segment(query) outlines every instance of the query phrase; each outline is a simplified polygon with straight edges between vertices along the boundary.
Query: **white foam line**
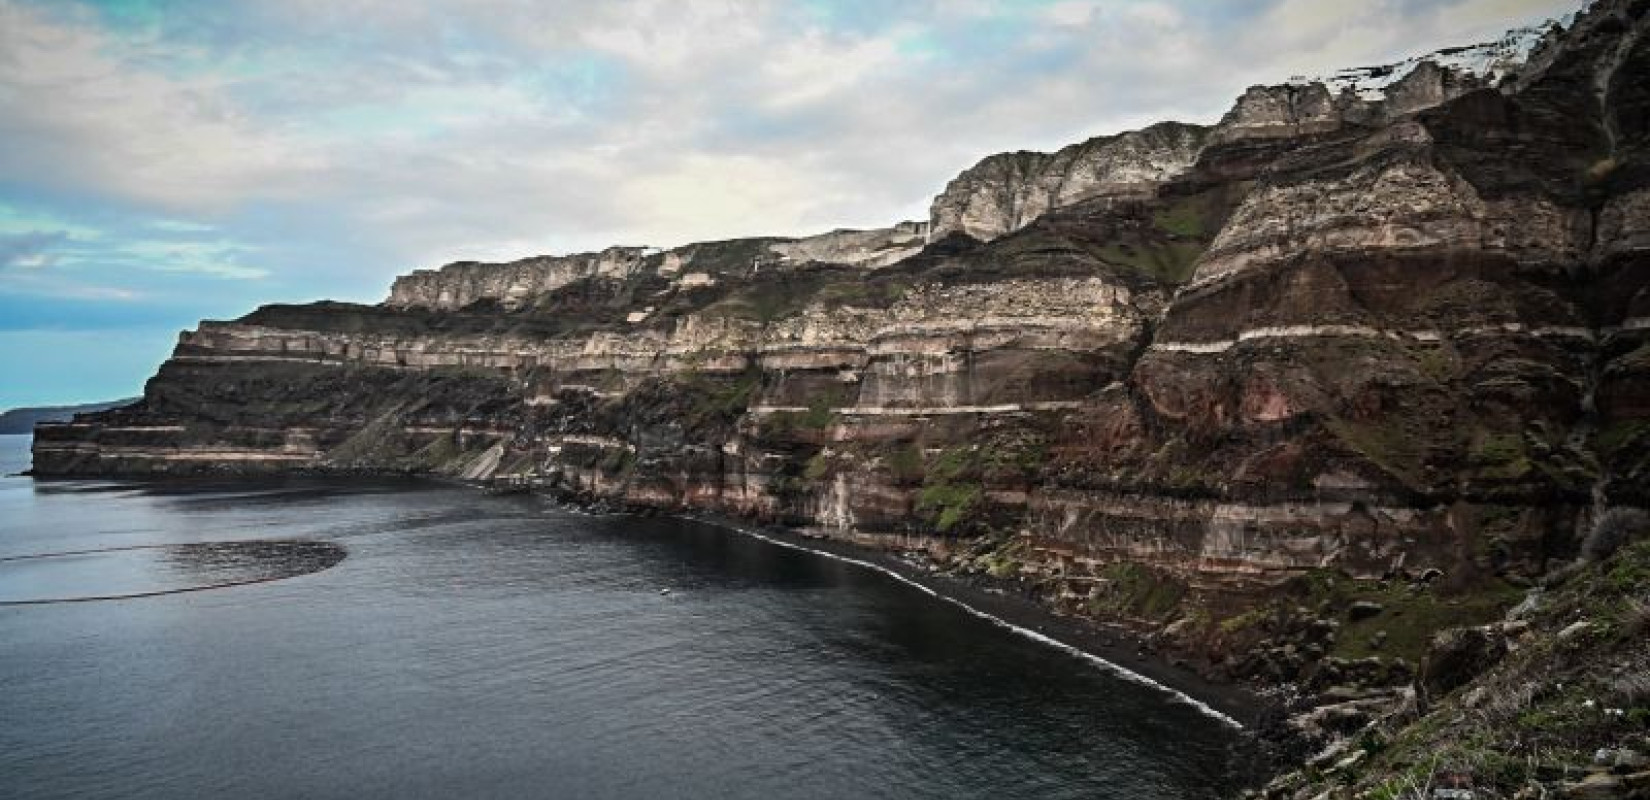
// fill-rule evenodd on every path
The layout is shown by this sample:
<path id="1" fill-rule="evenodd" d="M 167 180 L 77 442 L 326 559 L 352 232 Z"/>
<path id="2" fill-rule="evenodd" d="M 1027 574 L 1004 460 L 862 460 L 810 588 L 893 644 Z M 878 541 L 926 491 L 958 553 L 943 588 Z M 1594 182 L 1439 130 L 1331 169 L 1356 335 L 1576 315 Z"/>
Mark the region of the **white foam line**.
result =
<path id="1" fill-rule="evenodd" d="M 955 598 L 944 595 L 887 567 L 872 562 L 812 548 L 771 537 L 753 530 L 726 526 L 739 533 L 765 541 L 778 546 L 815 554 L 838 561 L 877 571 L 933 597 L 950 603 L 977 617 L 982 618 L 1022 636 L 1069 653 L 1125 680 L 1160 691 L 1208 716 L 1230 726 L 1241 730 L 1244 726 L 1235 719 L 1189 695 L 1106 659 L 1036 631 L 1016 625 L 993 615 L 979 610 Z"/>

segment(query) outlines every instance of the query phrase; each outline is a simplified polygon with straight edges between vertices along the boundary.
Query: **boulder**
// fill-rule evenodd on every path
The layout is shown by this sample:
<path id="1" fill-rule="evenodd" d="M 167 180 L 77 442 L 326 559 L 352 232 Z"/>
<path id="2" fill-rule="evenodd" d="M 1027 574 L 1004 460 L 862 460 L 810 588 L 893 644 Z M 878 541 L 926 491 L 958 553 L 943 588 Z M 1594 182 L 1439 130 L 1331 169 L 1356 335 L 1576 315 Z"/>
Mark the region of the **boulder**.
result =
<path id="1" fill-rule="evenodd" d="M 1506 640 L 1500 633 L 1490 628 L 1457 628 L 1439 632 L 1432 640 L 1423 658 L 1418 679 L 1418 687 L 1424 700 L 1430 702 L 1469 682 L 1497 663 L 1507 652 Z"/>
<path id="2" fill-rule="evenodd" d="M 1591 774 L 1579 782 L 1567 785 L 1564 790 L 1563 797 L 1572 800 L 1623 800 L 1634 796 L 1622 778 L 1608 773 L 1601 772 Z"/>
<path id="3" fill-rule="evenodd" d="M 1348 616 L 1353 622 L 1374 617 L 1382 613 L 1384 608 L 1381 604 L 1366 600 L 1360 600 L 1351 604 L 1348 609 Z"/>

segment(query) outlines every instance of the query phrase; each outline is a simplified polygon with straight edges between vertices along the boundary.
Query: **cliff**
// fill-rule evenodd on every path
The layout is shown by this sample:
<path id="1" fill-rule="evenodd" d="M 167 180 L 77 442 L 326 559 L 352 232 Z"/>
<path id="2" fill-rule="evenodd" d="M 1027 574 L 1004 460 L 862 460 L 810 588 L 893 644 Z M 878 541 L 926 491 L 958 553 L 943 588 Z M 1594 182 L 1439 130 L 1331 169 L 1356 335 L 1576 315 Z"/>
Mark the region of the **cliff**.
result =
<path id="1" fill-rule="evenodd" d="M 1209 132 L 1205 127 L 1176 123 L 1163 123 L 1138 131 L 1095 138 L 1063 148 L 1052 154 L 1024 151 L 992 155 L 965 171 L 947 185 L 930 207 L 931 236 L 938 238 L 956 231 L 984 241 L 1020 229 L 1051 209 L 1098 197 L 1143 198 L 1154 195 L 1159 185 L 1193 166 Z"/>
<path id="2" fill-rule="evenodd" d="M 1249 89 L 1214 128 L 1169 123 L 1042 154 L 995 155 L 951 181 L 926 222 L 800 239 L 757 239 L 446 267 L 398 279 L 386 304 L 275 306 L 186 332 L 137 405 L 37 430 L 37 475 L 161 474 L 285 470 L 430 472 L 544 488 L 615 505 L 724 513 L 926 556 L 936 571 L 1008 584 L 1062 611 L 1128 622 L 1192 669 L 1270 687 L 1354 684 L 1386 692 L 1411 680 L 1434 630 L 1493 620 L 1529 586 L 1576 557 L 1585 533 L 1613 510 L 1645 505 L 1650 443 L 1650 109 L 1650 3 L 1608 1 L 1532 42 L 1529 57 L 1419 60 L 1376 89 L 1328 80 Z M 1333 605 L 1357 598 L 1410 610 L 1374 633 Z"/>
<path id="3" fill-rule="evenodd" d="M 67 422 L 76 414 L 97 412 L 138 402 L 139 397 L 120 400 L 69 406 L 33 407 L 16 408 L 0 413 L 0 435 L 32 434 L 35 426 L 42 422 Z"/>

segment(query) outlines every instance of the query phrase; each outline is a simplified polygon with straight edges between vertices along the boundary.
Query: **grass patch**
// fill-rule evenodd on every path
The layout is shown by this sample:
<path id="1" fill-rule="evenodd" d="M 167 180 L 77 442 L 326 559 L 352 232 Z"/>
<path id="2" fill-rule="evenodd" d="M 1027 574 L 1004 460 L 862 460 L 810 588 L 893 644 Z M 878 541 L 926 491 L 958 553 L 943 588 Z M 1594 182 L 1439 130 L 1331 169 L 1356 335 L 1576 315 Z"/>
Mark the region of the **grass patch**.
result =
<path id="1" fill-rule="evenodd" d="M 1382 614 L 1355 622 L 1345 621 L 1331 653 L 1342 658 L 1354 659 L 1372 656 L 1401 657 L 1417 665 L 1434 634 L 1447 628 L 1480 625 L 1497 619 L 1523 596 L 1521 589 L 1496 581 L 1455 596 L 1442 596 L 1431 590 L 1413 591 L 1404 585 L 1397 585 L 1383 592 L 1378 587 L 1352 588 L 1343 594 L 1347 605 L 1357 600 L 1368 600 L 1383 604 Z M 1379 631 L 1385 631 L 1387 635 L 1380 648 L 1372 647 L 1372 640 Z"/>
<path id="2" fill-rule="evenodd" d="M 1384 744 L 1348 770 L 1305 769 L 1296 774 L 1301 796 L 1328 796 L 1410 798 L 1440 771 L 1469 775 L 1477 797 L 1570 796 L 1567 790 L 1593 769 L 1593 754 L 1601 748 L 1628 748 L 1642 752 L 1650 726 L 1650 680 L 1642 673 L 1646 593 L 1650 588 L 1650 540 L 1639 539 L 1603 561 L 1582 564 L 1551 576 L 1541 604 L 1523 619 L 1530 626 L 1504 659 L 1463 688 L 1439 699 L 1424 716 L 1397 715 L 1377 725 Z M 1494 584 L 1475 587 L 1470 594 L 1440 599 L 1424 592 L 1410 599 L 1404 587 L 1379 593 L 1387 609 L 1369 623 L 1391 621 L 1400 608 L 1404 617 L 1424 618 L 1430 611 L 1452 615 L 1451 626 L 1500 616 L 1502 604 L 1516 598 L 1519 592 Z M 1324 596 L 1367 596 L 1368 587 L 1349 589 L 1350 581 L 1331 575 L 1300 582 L 1299 591 Z M 1338 639 L 1358 641 L 1366 629 L 1345 626 Z M 1559 639 L 1559 633 L 1580 620 L 1592 627 Z M 1391 627 L 1388 649 L 1394 645 L 1398 633 Z"/>
<path id="3" fill-rule="evenodd" d="M 982 504 L 984 492 L 979 480 L 978 451 L 973 448 L 958 448 L 945 450 L 928 466 L 915 509 L 925 516 L 939 532 L 950 532 L 969 519 Z"/>
<path id="4" fill-rule="evenodd" d="M 1197 259 L 1207 247 L 1205 243 L 1176 241 L 1161 244 L 1141 245 L 1122 243 L 1109 244 L 1099 249 L 1099 257 L 1112 264 L 1128 268 L 1140 274 L 1168 284 L 1179 284 L 1189 279 Z"/>
<path id="5" fill-rule="evenodd" d="M 1445 384 L 1453 380 L 1457 372 L 1456 359 L 1443 345 L 1415 349 L 1413 353 L 1419 371 L 1428 378 L 1439 384 Z"/>
<path id="6" fill-rule="evenodd" d="M 1594 437 L 1595 447 L 1601 452 L 1612 455 L 1630 448 L 1636 444 L 1650 440 L 1650 420 L 1628 420 L 1615 422 L 1599 430 Z"/>
<path id="7" fill-rule="evenodd" d="M 1015 539 L 982 555 L 978 562 L 987 574 L 997 579 L 1008 579 L 1018 575 L 1021 567 L 1024 544 L 1021 540 Z"/>
<path id="8" fill-rule="evenodd" d="M 857 279 L 828 284 L 822 287 L 813 298 L 828 308 L 836 308 L 844 306 L 887 308 L 904 296 L 910 290 L 910 282 L 906 280 Z"/>
<path id="9" fill-rule="evenodd" d="M 1204 214 L 1198 204 L 1190 202 L 1184 202 L 1156 212 L 1152 216 L 1154 225 L 1159 229 L 1172 235 L 1186 237 L 1203 237 L 1207 232 L 1208 225 Z"/>
<path id="10" fill-rule="evenodd" d="M 733 380 L 708 378 L 696 372 L 689 373 L 681 380 L 682 388 L 692 399 L 689 421 L 691 428 L 703 423 L 729 422 L 744 413 L 761 388 L 762 378 L 759 370 L 749 370 Z"/>
<path id="11" fill-rule="evenodd" d="M 807 411 L 801 413 L 798 423 L 801 427 L 812 430 L 821 430 L 829 426 L 837 418 L 832 408 L 840 401 L 840 397 L 835 393 L 826 394 L 822 393 L 810 399 Z"/>
<path id="12" fill-rule="evenodd" d="M 462 451 L 455 435 L 447 434 L 437 437 L 414 453 L 411 458 L 412 462 L 418 467 L 434 470 L 452 461 L 461 455 Z"/>
<path id="13" fill-rule="evenodd" d="M 1372 656 L 1401 657 L 1416 665 L 1435 633 L 1446 628 L 1479 625 L 1494 620 L 1522 598 L 1523 590 L 1499 580 L 1487 580 L 1447 596 L 1430 587 L 1416 586 L 1398 581 L 1386 582 L 1358 581 L 1331 570 L 1314 570 L 1291 579 L 1286 604 L 1316 608 L 1340 608 L 1342 626 L 1329 655 L 1353 660 Z M 1379 614 L 1353 622 L 1344 610 L 1359 601 L 1371 601 L 1383 607 Z M 1387 634 L 1380 647 L 1373 646 L 1372 641 L 1381 630 Z M 1268 608 L 1248 612 L 1266 617 Z"/>
<path id="14" fill-rule="evenodd" d="M 884 463 L 897 481 L 904 482 L 915 482 L 922 478 L 924 470 L 922 450 L 914 443 L 910 443 L 892 450 L 884 456 Z"/>
<path id="15" fill-rule="evenodd" d="M 1252 628 L 1262 623 L 1269 615 L 1269 610 L 1262 608 L 1256 608 L 1235 616 L 1229 617 L 1220 621 L 1218 627 L 1224 633 L 1230 635 Z"/>
<path id="16" fill-rule="evenodd" d="M 1162 574 L 1148 566 L 1135 563 L 1116 563 L 1103 568 L 1100 573 L 1108 582 L 1103 590 L 1089 600 L 1092 609 L 1099 612 L 1111 612 L 1152 619 L 1166 619 L 1178 610 L 1188 590 L 1184 584 Z"/>
<path id="17" fill-rule="evenodd" d="M 831 469 L 831 460 L 822 450 L 807 461 L 804 469 L 803 476 L 807 481 L 814 482 L 821 480 L 827 476 Z"/>
<path id="18" fill-rule="evenodd" d="M 1515 480 L 1528 474 L 1532 469 L 1532 463 L 1526 453 L 1523 437 L 1518 433 L 1497 433 L 1481 432 L 1475 437 L 1468 455 L 1469 464 L 1477 468 L 1483 477 L 1498 480 Z"/>
<path id="19" fill-rule="evenodd" d="M 1395 426 L 1369 423 L 1357 423 L 1335 418 L 1324 419 L 1324 426 L 1347 446 L 1407 486 L 1418 489 L 1423 487 L 1423 468 L 1427 453 L 1427 444 Z"/>
<path id="20" fill-rule="evenodd" d="M 934 527 L 940 532 L 947 532 L 954 528 L 976 509 L 983 496 L 983 489 L 977 485 L 948 484 L 926 485 L 919 495 L 917 510 L 928 514 L 932 517 Z"/>
<path id="21" fill-rule="evenodd" d="M 790 434 L 801 431 L 816 432 L 825 430 L 836 422 L 837 416 L 833 409 L 844 400 L 841 391 L 831 391 L 818 394 L 811 398 L 805 411 L 779 411 L 767 416 L 763 423 L 763 436 L 773 438 L 783 438 Z"/>

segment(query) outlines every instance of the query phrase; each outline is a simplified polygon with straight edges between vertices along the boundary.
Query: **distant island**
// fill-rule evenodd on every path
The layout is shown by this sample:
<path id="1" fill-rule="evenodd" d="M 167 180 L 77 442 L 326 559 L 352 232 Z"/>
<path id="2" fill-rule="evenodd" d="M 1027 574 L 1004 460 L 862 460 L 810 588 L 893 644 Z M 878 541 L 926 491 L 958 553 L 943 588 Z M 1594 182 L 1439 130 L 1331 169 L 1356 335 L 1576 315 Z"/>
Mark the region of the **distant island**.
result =
<path id="1" fill-rule="evenodd" d="M 141 398 L 133 397 L 118 400 L 70 406 L 32 407 L 16 408 L 0 413 L 0 435 L 23 434 L 32 433 L 36 423 L 70 421 L 75 414 L 103 411 L 131 404 L 136 402 Z"/>

